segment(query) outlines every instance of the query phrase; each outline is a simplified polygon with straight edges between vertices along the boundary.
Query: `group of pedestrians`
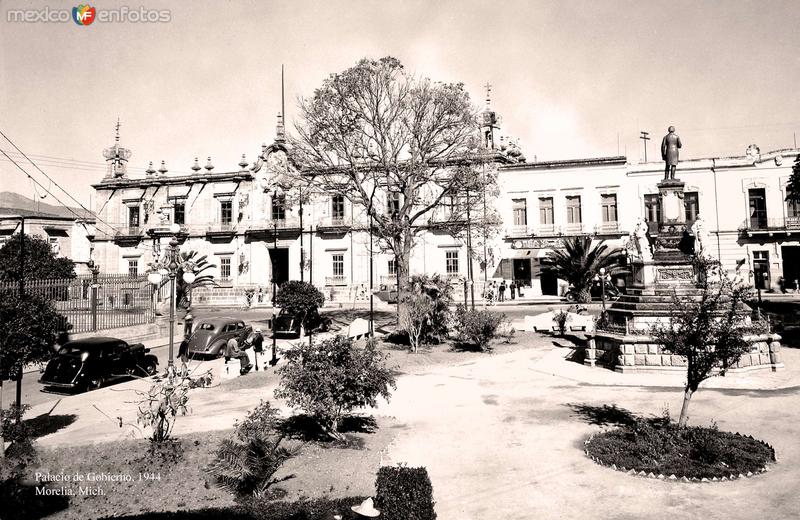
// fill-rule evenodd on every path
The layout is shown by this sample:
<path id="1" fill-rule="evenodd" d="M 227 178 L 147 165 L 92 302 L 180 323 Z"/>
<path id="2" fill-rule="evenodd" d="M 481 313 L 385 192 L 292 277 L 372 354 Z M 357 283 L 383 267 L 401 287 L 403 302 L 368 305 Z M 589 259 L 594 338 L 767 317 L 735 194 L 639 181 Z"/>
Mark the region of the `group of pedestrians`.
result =
<path id="1" fill-rule="evenodd" d="M 505 279 L 501 279 L 499 283 L 494 280 L 490 282 L 486 289 L 484 297 L 490 305 L 496 302 L 502 302 L 506 301 L 506 292 L 508 288 L 510 291 L 510 299 L 514 300 L 517 296 L 522 297 L 522 286 L 513 280 L 507 285 Z"/>
<path id="2" fill-rule="evenodd" d="M 240 347 L 238 340 L 234 338 L 229 339 L 225 346 L 224 355 L 226 364 L 231 359 L 238 359 L 240 363 L 240 375 L 245 375 L 253 368 L 248 355 L 245 349 L 252 348 L 256 354 L 263 352 L 263 338 L 261 328 L 256 328 L 244 341 L 244 348 Z M 178 350 L 178 358 L 181 362 L 181 376 L 184 377 L 188 376 L 189 345 L 191 338 L 191 332 L 186 332 Z"/>

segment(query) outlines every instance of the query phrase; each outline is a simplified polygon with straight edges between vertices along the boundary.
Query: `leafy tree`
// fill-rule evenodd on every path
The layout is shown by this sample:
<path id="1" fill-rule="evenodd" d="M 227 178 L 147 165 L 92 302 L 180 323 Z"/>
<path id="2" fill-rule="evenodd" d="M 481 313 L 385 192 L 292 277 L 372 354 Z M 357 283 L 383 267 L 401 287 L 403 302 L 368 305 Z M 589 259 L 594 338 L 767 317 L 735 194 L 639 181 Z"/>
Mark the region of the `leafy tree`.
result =
<path id="1" fill-rule="evenodd" d="M 308 322 L 315 313 L 324 303 L 324 296 L 321 291 L 311 284 L 306 282 L 294 281 L 287 281 L 279 287 L 275 297 L 277 306 L 294 314 L 298 314 L 303 316 L 304 326 L 308 329 Z"/>
<path id="2" fill-rule="evenodd" d="M 389 390 L 397 387 L 391 370 L 386 367 L 385 356 L 377 350 L 373 341 L 368 341 L 364 348 L 356 347 L 350 338 L 340 335 L 313 345 L 301 344 L 286 352 L 287 364 L 280 369 L 280 382 L 274 397 L 286 399 L 290 406 L 301 409 L 310 415 L 330 438 L 339 438 L 338 425 L 341 418 L 360 407 L 376 407 L 378 395 L 388 400 L 391 394 Z"/>
<path id="3" fill-rule="evenodd" d="M 578 236 L 576 237 L 562 239 L 564 249 L 549 252 L 547 258 L 551 264 L 546 268 L 559 278 L 568 282 L 574 289 L 578 296 L 578 301 L 584 303 L 591 301 L 590 289 L 594 275 L 598 273 L 601 268 L 605 268 L 610 275 L 625 270 L 619 264 L 623 256 L 622 250 L 618 248 L 611 248 L 601 240 L 593 247 L 593 239 L 589 236 Z"/>
<path id="4" fill-rule="evenodd" d="M 297 135 L 291 142 L 291 160 L 303 174 L 300 179 L 309 181 L 319 192 L 344 196 L 359 210 L 372 217 L 374 234 L 380 250 L 393 253 L 397 260 L 401 314 L 404 308 L 402 296 L 408 291 L 409 265 L 412 248 L 419 235 L 434 227 L 446 229 L 448 224 L 464 217 L 438 212 L 443 200 L 459 192 L 472 160 L 477 152 L 477 112 L 462 84 L 447 84 L 410 76 L 396 58 L 386 57 L 377 61 L 362 59 L 353 67 L 326 79 L 310 99 L 302 99 L 300 105 L 300 122 L 296 125 Z M 480 197 L 472 197 L 473 215 L 478 215 L 483 205 Z"/>
<path id="5" fill-rule="evenodd" d="M 3 292 L 0 298 L 0 364 L 4 379 L 19 372 L 25 365 L 45 362 L 49 360 L 53 352 L 52 348 L 66 321 L 65 317 L 57 312 L 52 302 L 36 294 L 28 294 L 21 298 L 16 292 Z"/>
<path id="6" fill-rule="evenodd" d="M 673 304 L 667 324 L 657 324 L 652 327 L 650 333 L 662 345 L 665 351 L 682 356 L 687 360 L 687 376 L 684 391 L 684 399 L 679 420 L 679 427 L 687 426 L 690 399 L 698 389 L 701 382 L 716 374 L 723 375 L 727 368 L 737 363 L 743 354 L 750 352 L 751 345 L 744 339 L 743 325 L 745 321 L 742 302 L 749 298 L 749 293 L 753 290 L 737 278 L 731 279 L 722 273 L 718 264 L 696 259 L 695 264 L 699 274 L 700 295 L 694 298 L 673 295 Z"/>
<path id="7" fill-rule="evenodd" d="M 786 201 L 800 202 L 800 155 L 799 153 L 792 167 L 792 173 L 788 181 L 786 189 Z"/>
<path id="8" fill-rule="evenodd" d="M 25 251 L 23 273 L 25 279 L 70 279 L 75 278 L 74 262 L 70 259 L 56 256 L 48 242 L 38 236 L 26 234 L 24 238 L 24 247 Z M 0 249 L 0 281 L 18 281 L 21 250 L 23 240 L 21 234 L 16 233 Z"/>

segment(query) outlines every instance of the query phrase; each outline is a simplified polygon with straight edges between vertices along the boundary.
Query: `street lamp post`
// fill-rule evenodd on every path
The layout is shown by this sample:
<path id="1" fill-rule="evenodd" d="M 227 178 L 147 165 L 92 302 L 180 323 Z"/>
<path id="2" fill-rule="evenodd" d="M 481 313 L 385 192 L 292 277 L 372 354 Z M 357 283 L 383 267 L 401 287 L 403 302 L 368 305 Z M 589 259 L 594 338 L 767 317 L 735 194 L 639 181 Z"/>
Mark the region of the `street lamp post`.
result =
<path id="1" fill-rule="evenodd" d="M 608 274 L 606 274 L 606 269 L 601 267 L 599 271 L 599 276 L 597 273 L 594 277 L 594 281 L 599 282 L 601 286 L 601 295 L 602 313 L 605 314 L 606 310 L 605 284 L 611 280 L 611 276 Z"/>
<path id="2" fill-rule="evenodd" d="M 174 376 L 174 343 L 176 304 L 176 281 L 178 269 L 183 267 L 182 280 L 188 284 L 193 283 L 196 278 L 193 265 L 189 262 L 179 264 L 179 244 L 177 235 L 181 230 L 180 224 L 173 223 L 170 227 L 170 232 L 172 236 L 164 257 L 153 266 L 155 270 L 148 275 L 148 281 L 156 287 L 160 286 L 164 275 L 168 275 L 170 287 L 169 341 L 168 363 L 167 372 L 168 377 Z M 189 331 L 191 329 L 191 322 L 193 318 L 190 313 L 187 314 Z"/>

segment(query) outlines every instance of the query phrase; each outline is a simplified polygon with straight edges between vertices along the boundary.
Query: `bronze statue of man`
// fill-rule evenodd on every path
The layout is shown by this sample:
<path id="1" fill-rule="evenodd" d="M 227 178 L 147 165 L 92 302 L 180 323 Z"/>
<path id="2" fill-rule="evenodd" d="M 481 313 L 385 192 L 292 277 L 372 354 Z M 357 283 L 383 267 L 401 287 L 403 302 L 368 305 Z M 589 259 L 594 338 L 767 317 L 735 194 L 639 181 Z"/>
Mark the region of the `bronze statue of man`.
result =
<path id="1" fill-rule="evenodd" d="M 680 138 L 676 135 L 674 126 L 670 126 L 668 129 L 668 134 L 663 138 L 661 146 L 661 152 L 662 158 L 665 162 L 665 171 L 664 180 L 675 179 L 675 173 L 678 162 L 679 150 L 682 146 Z"/>

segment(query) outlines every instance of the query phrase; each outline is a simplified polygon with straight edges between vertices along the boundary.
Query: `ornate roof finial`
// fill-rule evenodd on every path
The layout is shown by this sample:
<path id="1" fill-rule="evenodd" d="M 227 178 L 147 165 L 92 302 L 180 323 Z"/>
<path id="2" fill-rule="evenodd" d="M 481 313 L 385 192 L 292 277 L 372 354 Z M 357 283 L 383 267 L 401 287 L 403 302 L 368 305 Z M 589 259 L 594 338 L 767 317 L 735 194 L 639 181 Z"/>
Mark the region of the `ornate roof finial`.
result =
<path id="1" fill-rule="evenodd" d="M 195 157 L 194 163 L 192 167 L 190 168 L 195 172 L 197 172 L 201 170 L 202 169 L 199 163 L 198 157 Z"/>
<path id="2" fill-rule="evenodd" d="M 246 157 L 245 154 L 242 154 L 242 158 L 240 162 L 238 164 L 240 167 L 242 171 L 246 171 L 247 167 L 249 163 L 246 161 Z"/>
<path id="3" fill-rule="evenodd" d="M 120 126 L 120 121 L 119 117 L 118 117 L 116 125 L 116 132 L 115 141 L 118 142 L 119 142 L 120 138 L 120 132 L 119 134 Z"/>
<path id="4" fill-rule="evenodd" d="M 486 90 L 486 108 L 489 109 L 491 104 L 491 94 L 492 86 L 488 81 L 484 86 Z"/>
<path id="5" fill-rule="evenodd" d="M 158 171 L 161 175 L 165 175 L 168 171 L 165 165 L 165 161 L 163 160 L 162 159 L 161 166 Z"/>
<path id="6" fill-rule="evenodd" d="M 156 172 L 153 167 L 153 163 L 151 160 L 149 163 L 148 169 L 145 171 L 146 175 L 151 176 L 156 173 Z"/>
<path id="7" fill-rule="evenodd" d="M 211 161 L 211 157 L 209 156 L 207 160 L 207 164 L 205 165 L 205 169 L 210 173 L 214 168 L 214 166 Z"/>
<path id="8" fill-rule="evenodd" d="M 122 178 L 126 176 L 127 172 L 126 165 L 131 156 L 131 151 L 119 145 L 120 137 L 119 131 L 120 127 L 119 117 L 115 126 L 115 143 L 109 148 L 103 149 L 103 155 L 108 165 L 108 170 L 105 178 Z"/>

